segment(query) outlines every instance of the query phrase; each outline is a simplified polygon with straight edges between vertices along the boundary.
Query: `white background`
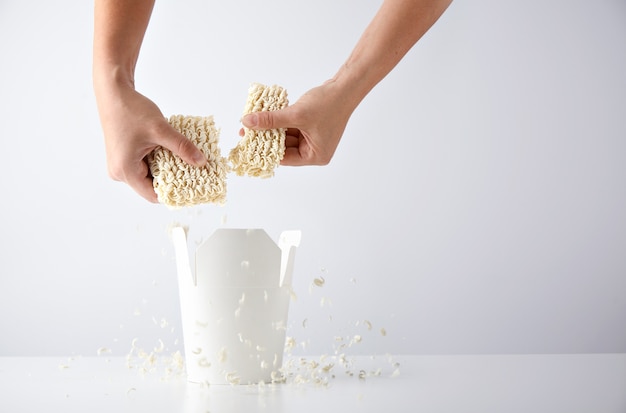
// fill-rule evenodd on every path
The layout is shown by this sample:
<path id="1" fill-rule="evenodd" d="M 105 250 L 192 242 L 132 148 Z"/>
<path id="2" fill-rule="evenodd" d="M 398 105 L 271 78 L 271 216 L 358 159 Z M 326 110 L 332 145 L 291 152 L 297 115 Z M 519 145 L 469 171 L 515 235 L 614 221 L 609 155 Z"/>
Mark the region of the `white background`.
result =
<path id="1" fill-rule="evenodd" d="M 300 351 L 315 354 L 330 351 L 335 337 L 362 333 L 364 341 L 350 350 L 361 354 L 532 353 L 626 352 L 626 2 L 618 0 L 586 1 L 457 1 L 393 72 L 365 100 L 355 112 L 333 161 L 327 167 L 279 168 L 274 179 L 228 178 L 228 204 L 177 211 L 146 203 L 126 186 L 107 178 L 102 137 L 91 86 L 92 3 L 87 1 L 0 1 L 0 135 L 3 147 L 0 164 L 0 356 L 94 355 L 99 347 L 110 347 L 115 355 L 125 355 L 134 336 L 148 347 L 161 337 L 171 351 L 181 348 L 180 315 L 172 247 L 166 230 L 173 221 L 191 225 L 191 239 L 198 241 L 219 226 L 264 228 L 275 240 L 282 229 L 301 229 L 304 237 L 296 258 L 295 289 L 299 299 L 291 306 L 289 334 L 309 344 Z M 137 68 L 137 88 L 160 105 L 164 114 L 213 115 L 221 129 L 222 152 L 234 147 L 249 83 L 257 81 L 287 87 L 291 101 L 336 73 L 381 2 L 377 1 L 162 1 L 156 6 Z M 308 292 L 313 277 L 324 276 L 326 285 Z M 364 327 L 365 318 L 375 326 L 371 332 Z"/>

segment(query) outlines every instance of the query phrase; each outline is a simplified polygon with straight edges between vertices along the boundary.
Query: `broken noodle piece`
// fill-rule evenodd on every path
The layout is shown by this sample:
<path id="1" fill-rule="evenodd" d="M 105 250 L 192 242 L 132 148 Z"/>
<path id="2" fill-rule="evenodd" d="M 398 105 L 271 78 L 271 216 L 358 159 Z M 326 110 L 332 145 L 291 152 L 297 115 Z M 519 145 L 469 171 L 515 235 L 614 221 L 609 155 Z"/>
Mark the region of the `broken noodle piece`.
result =
<path id="1" fill-rule="evenodd" d="M 208 161 L 204 167 L 199 168 L 185 162 L 166 148 L 158 147 L 148 155 L 148 163 L 153 179 L 153 185 L 158 197 L 159 202 L 173 208 L 177 208 L 207 203 L 225 204 L 226 199 L 226 177 L 229 170 L 226 158 L 222 157 L 218 146 L 219 136 L 219 131 L 216 127 L 212 116 L 204 117 L 176 115 L 169 118 L 170 125 L 185 136 L 204 153 Z"/>
<path id="2" fill-rule="evenodd" d="M 233 171 L 240 176 L 248 175 L 254 177 L 268 178 L 274 176 L 274 170 L 280 163 L 284 156 L 286 130 L 283 128 L 263 130 L 252 130 L 244 127 L 244 136 L 234 149 L 230 151 L 229 158 Z M 244 115 L 256 112 L 281 110 L 288 105 L 287 93 L 285 89 L 279 86 L 266 86 L 259 83 L 253 83 L 249 88 L 247 101 L 243 111 Z"/>

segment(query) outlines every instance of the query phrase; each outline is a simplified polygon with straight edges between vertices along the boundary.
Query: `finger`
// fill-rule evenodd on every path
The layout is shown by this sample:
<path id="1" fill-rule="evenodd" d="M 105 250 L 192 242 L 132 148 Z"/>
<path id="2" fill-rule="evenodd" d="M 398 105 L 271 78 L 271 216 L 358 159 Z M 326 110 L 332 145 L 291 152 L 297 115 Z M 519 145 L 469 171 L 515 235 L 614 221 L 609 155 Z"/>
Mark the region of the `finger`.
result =
<path id="1" fill-rule="evenodd" d="M 296 128 L 287 128 L 286 133 L 286 135 L 291 136 L 297 137 L 301 136 L 301 132 L 300 129 Z"/>
<path id="2" fill-rule="evenodd" d="M 151 178 L 147 177 L 137 182 L 136 186 L 132 186 L 135 191 L 141 196 L 147 200 L 152 203 L 158 203 L 158 199 L 157 195 L 154 190 L 153 183 Z"/>
<path id="3" fill-rule="evenodd" d="M 293 136 L 287 135 L 285 138 L 285 146 L 288 147 L 298 147 L 299 145 L 300 140 L 297 136 Z"/>
<path id="4" fill-rule="evenodd" d="M 256 112 L 245 115 L 242 119 L 242 124 L 248 128 L 259 130 L 266 129 L 289 128 L 298 126 L 293 123 L 291 106 L 286 108 L 281 110 Z"/>
<path id="5" fill-rule="evenodd" d="M 295 147 L 287 147 L 284 154 L 283 158 L 279 164 L 286 166 L 302 166 L 306 164 L 300 153 L 299 149 L 296 145 Z"/>
<path id="6" fill-rule="evenodd" d="M 130 174 L 126 176 L 126 181 L 131 188 L 141 196 L 152 203 L 158 203 L 158 198 L 154 190 L 153 182 L 153 178 L 148 172 L 148 166 L 142 161 L 138 167 L 136 173 Z"/>
<path id="7" fill-rule="evenodd" d="M 158 144 L 166 148 L 186 162 L 197 167 L 201 167 L 207 164 L 207 158 L 192 142 L 183 135 L 175 130 L 176 129 L 170 127 L 166 132 L 160 134 L 159 137 Z"/>

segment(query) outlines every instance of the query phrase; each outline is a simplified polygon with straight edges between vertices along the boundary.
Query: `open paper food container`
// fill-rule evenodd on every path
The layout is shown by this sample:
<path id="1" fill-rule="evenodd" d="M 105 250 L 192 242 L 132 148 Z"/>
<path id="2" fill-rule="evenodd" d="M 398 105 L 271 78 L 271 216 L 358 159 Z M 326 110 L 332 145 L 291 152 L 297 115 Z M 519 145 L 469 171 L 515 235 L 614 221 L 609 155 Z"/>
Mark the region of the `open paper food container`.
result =
<path id="1" fill-rule="evenodd" d="M 195 253 L 194 271 L 190 262 L 185 228 L 175 226 L 172 230 L 172 238 L 175 248 L 179 286 L 186 370 L 188 381 L 213 384 L 247 384 L 272 381 L 272 373 L 281 368 L 283 355 L 295 251 L 300 242 L 301 231 L 286 231 L 281 234 L 278 245 L 261 229 L 218 229 L 198 247 Z"/>

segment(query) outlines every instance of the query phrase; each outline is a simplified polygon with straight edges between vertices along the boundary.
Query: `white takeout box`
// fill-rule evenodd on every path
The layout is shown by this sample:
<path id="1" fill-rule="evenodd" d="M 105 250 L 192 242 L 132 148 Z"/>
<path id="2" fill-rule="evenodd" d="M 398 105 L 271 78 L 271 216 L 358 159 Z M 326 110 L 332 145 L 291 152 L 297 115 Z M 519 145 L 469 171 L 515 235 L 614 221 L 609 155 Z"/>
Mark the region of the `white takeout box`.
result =
<path id="1" fill-rule="evenodd" d="M 185 228 L 174 227 L 171 234 L 175 249 L 179 286 L 186 370 L 188 381 L 215 384 L 248 384 L 271 381 L 273 371 L 277 371 L 282 365 L 288 310 L 291 293 L 291 281 L 295 251 L 300 242 L 301 231 L 286 231 L 281 234 L 278 245 L 261 229 L 218 229 L 198 247 L 195 253 L 195 272 L 191 269 Z"/>

